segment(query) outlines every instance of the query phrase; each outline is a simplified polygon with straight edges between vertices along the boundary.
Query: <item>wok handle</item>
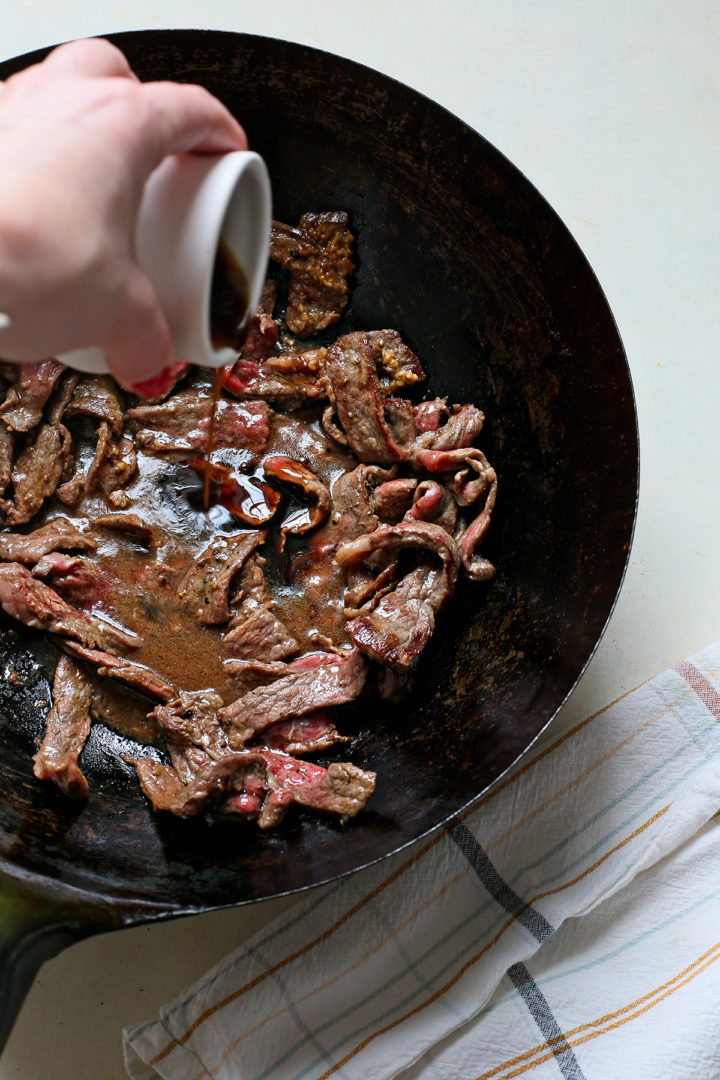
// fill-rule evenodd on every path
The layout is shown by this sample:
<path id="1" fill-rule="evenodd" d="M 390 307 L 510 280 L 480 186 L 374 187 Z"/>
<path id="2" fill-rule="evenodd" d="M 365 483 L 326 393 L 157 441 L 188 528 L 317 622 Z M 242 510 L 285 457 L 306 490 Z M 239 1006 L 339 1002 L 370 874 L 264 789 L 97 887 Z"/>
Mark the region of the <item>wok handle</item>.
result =
<path id="1" fill-rule="evenodd" d="M 14 879 L 0 876 L 0 1053 L 6 1044 L 19 1011 L 37 973 L 43 963 L 74 942 L 92 934 L 111 927 L 105 920 L 89 918 L 83 907 L 59 903 L 52 897 L 48 898 Z"/>

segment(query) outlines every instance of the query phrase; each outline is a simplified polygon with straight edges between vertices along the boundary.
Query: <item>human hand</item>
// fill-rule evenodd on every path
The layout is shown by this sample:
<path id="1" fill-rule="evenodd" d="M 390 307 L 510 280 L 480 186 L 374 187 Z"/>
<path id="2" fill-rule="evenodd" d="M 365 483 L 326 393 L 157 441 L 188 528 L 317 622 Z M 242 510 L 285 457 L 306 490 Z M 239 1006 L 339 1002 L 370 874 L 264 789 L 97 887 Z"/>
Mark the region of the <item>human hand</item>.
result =
<path id="1" fill-rule="evenodd" d="M 0 312 L 9 315 L 9 325 L 0 328 L 0 357 L 22 363 L 93 345 L 104 349 L 109 369 L 119 381 L 130 388 L 151 379 L 154 394 L 173 361 L 170 331 L 150 282 L 137 263 L 134 250 L 135 227 L 144 185 L 151 172 L 167 155 L 186 152 L 217 153 L 248 148 L 245 133 L 224 106 L 202 87 L 168 82 L 140 83 L 122 53 L 107 41 L 91 38 L 58 47 L 43 61 L 0 83 Z"/>

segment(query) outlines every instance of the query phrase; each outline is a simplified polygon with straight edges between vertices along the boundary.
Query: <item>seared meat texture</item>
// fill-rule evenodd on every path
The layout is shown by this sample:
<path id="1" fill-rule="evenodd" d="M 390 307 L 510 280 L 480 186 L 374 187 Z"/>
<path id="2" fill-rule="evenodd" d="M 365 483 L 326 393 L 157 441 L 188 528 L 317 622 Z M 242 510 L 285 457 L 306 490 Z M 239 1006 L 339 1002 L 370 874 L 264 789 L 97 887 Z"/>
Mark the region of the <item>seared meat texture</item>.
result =
<path id="1" fill-rule="evenodd" d="M 23 563 L 33 565 L 46 555 L 54 551 L 83 551 L 90 552 L 96 550 L 97 544 L 93 538 L 80 531 L 64 517 L 56 517 L 46 524 L 26 534 L 0 533 L 0 560 Z"/>
<path id="2" fill-rule="evenodd" d="M 12 502 L 6 504 L 6 523 L 12 526 L 27 523 L 38 511 L 45 501 L 53 495 L 72 461 L 72 442 L 69 431 L 63 424 L 43 423 L 32 433 L 14 465 L 11 478 L 14 496 Z"/>
<path id="3" fill-rule="evenodd" d="M 39 749 L 34 758 L 34 775 L 39 779 L 52 781 L 67 795 L 74 798 L 86 798 L 88 794 L 88 783 L 78 764 L 78 757 L 84 746 L 91 727 L 90 707 L 92 687 L 87 677 L 79 666 L 71 658 L 62 656 L 57 664 L 53 684 L 53 703 L 47 718 L 45 734 Z"/>
<path id="4" fill-rule="evenodd" d="M 213 402 L 210 395 L 199 395 L 196 390 L 181 391 L 162 404 L 135 407 L 128 410 L 128 418 L 139 428 L 135 436 L 135 444 L 147 453 L 194 452 L 205 450 L 207 443 Z M 220 447 L 244 448 L 255 453 L 265 450 L 269 436 L 269 407 L 263 402 L 232 402 L 222 398 L 218 403 L 214 431 L 214 447 Z"/>
<path id="5" fill-rule="evenodd" d="M 270 257 L 290 271 L 291 277 L 285 321 L 289 329 L 300 338 L 307 338 L 327 328 L 338 320 L 348 301 L 348 279 L 354 269 L 351 254 L 352 235 L 349 229 L 349 217 L 343 212 L 305 213 L 296 228 L 274 221 L 271 236 Z"/>
<path id="6" fill-rule="evenodd" d="M 12 431 L 26 433 L 35 428 L 42 418 L 44 407 L 64 369 L 62 365 L 53 359 L 22 365 L 17 384 L 9 389 L 4 402 L 0 406 L 0 415 L 5 426 Z"/>

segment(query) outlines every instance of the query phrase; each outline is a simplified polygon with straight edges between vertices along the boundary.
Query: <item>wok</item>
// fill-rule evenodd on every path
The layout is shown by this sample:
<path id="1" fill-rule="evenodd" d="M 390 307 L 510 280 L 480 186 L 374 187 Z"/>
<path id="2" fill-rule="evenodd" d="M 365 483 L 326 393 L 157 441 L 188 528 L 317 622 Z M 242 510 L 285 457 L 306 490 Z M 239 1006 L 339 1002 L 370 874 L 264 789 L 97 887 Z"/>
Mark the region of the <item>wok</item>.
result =
<path id="1" fill-rule="evenodd" d="M 297 813 L 266 836 L 242 824 L 203 819 L 185 822 L 152 814 L 121 754 L 127 748 L 120 737 L 96 725 L 82 760 L 93 794 L 80 807 L 32 778 L 31 757 L 43 727 L 56 653 L 30 631 L 11 636 L 2 622 L 0 716 L 1 999 L 5 1002 L 0 1037 L 6 1037 L 25 991 L 42 961 L 72 941 L 93 932 L 277 896 L 346 874 L 402 847 L 465 808 L 522 754 L 556 713 L 588 662 L 611 612 L 626 566 L 636 507 L 639 449 L 632 388 L 622 344 L 601 288 L 567 228 L 525 177 L 478 134 L 422 95 L 356 63 L 300 45 L 232 33 L 181 30 L 134 32 L 113 37 L 142 78 L 177 78 L 203 83 L 239 117 L 271 170 L 276 217 L 294 223 L 305 209 L 348 209 L 356 233 L 357 268 L 350 307 L 339 329 L 397 327 L 428 369 L 427 395 L 480 403 L 488 417 L 481 445 L 501 477 L 497 509 L 485 551 L 498 567 L 493 582 L 461 589 L 424 656 L 414 694 L 403 707 L 351 715 L 351 761 L 378 771 L 377 791 L 366 811 L 344 828 Z M 0 64 L 2 79 L 44 55 L 36 53 Z"/>

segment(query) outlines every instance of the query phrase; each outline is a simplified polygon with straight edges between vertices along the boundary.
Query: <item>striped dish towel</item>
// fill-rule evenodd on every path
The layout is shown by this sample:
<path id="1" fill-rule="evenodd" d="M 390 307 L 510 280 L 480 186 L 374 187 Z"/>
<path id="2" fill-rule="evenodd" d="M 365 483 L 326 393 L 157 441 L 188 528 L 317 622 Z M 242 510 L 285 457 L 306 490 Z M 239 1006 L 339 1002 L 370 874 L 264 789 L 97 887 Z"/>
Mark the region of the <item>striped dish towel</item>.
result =
<path id="1" fill-rule="evenodd" d="M 126 1069 L 134 1080 L 385 1080 L 506 1080 L 529 1073 L 537 1080 L 600 1078 L 647 1080 L 720 1077 L 720 815 L 720 641 L 559 735 L 551 732 L 462 817 L 397 855 L 331 885 L 318 888 L 162 1010 L 160 1018 L 124 1031 Z"/>

